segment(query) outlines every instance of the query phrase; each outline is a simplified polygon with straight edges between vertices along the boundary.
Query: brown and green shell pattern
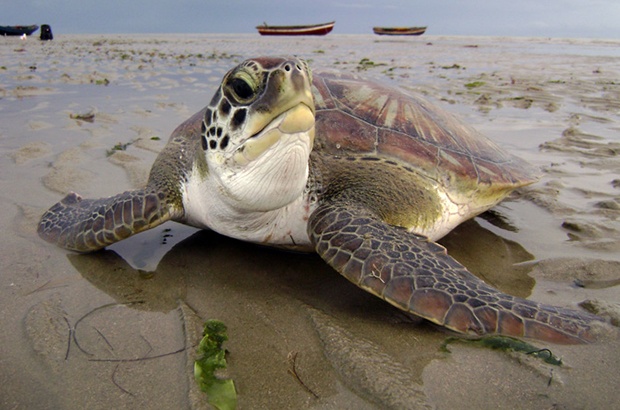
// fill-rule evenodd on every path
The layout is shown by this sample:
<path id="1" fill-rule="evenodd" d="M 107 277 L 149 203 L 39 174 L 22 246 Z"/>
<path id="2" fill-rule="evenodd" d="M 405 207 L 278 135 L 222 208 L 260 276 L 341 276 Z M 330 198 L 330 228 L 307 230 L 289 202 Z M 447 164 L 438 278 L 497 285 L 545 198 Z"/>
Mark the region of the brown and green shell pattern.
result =
<path id="1" fill-rule="evenodd" d="M 539 171 L 527 162 L 501 149 L 497 145 L 474 129 L 443 110 L 414 94 L 405 93 L 381 83 L 368 81 L 355 75 L 332 72 L 320 72 L 314 76 L 315 100 L 317 111 L 317 149 L 324 154 L 344 156 L 351 154 L 369 154 L 378 158 L 393 158 L 403 162 L 408 167 L 446 185 L 448 188 L 475 201 L 502 196 L 519 186 L 530 184 L 538 179 Z"/>

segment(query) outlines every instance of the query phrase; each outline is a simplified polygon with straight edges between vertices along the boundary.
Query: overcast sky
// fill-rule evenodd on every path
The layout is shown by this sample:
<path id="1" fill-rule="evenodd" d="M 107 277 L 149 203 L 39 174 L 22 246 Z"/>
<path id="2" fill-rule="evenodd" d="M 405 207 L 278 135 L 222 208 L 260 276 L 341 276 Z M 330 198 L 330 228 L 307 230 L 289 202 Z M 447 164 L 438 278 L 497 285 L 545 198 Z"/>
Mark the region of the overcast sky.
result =
<path id="1" fill-rule="evenodd" d="M 620 0 L 302 0 L 64 0 L 1 0 L 0 25 L 35 24 L 51 24 L 54 35 L 88 33 L 244 33 L 255 32 L 254 27 L 264 22 L 271 24 L 308 24 L 337 20 L 333 33 L 371 33 L 372 26 L 407 26 L 428 25 L 427 34 L 442 35 L 490 35 L 515 36 L 613 38 L 620 39 Z"/>

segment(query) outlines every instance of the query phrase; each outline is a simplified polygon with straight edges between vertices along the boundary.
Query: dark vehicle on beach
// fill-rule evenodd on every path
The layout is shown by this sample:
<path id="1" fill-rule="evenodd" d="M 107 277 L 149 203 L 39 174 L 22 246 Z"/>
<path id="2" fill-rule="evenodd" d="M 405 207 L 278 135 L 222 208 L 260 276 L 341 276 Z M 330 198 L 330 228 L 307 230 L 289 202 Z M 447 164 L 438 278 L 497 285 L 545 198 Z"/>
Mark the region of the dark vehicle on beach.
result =
<path id="1" fill-rule="evenodd" d="M 51 26 L 47 24 L 43 24 L 41 27 L 40 40 L 44 41 L 53 40 L 53 36 L 51 28 Z"/>

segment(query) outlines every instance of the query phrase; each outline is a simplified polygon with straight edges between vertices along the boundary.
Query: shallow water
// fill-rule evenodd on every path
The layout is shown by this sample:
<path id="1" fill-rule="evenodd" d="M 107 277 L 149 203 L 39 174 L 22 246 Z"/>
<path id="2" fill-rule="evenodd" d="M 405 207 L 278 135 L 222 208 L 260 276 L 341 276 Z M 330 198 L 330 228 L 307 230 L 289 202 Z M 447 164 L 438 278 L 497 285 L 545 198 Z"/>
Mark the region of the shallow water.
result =
<path id="1" fill-rule="evenodd" d="M 41 213 L 72 189 L 87 197 L 109 195 L 144 184 L 150 165 L 174 128 L 208 103 L 224 72 L 245 58 L 265 54 L 297 54 L 313 65 L 356 72 L 423 94 L 464 119 L 504 147 L 543 168 L 542 181 L 517 193 L 488 214 L 464 224 L 441 241 L 451 254 L 486 281 L 507 293 L 576 308 L 577 303 L 590 298 L 620 304 L 620 251 L 620 41 L 426 36 L 393 41 L 358 35 L 330 35 L 323 38 L 262 38 L 252 35 L 173 36 L 62 36 L 51 42 L 2 38 L 0 44 L 0 199 L 4 211 L 0 216 L 0 315 L 4 332 L 0 336 L 0 403 L 2 408 L 200 408 L 205 400 L 192 381 L 191 358 L 201 324 L 210 317 L 222 320 L 229 326 L 229 375 L 235 379 L 242 408 L 455 408 L 467 403 L 477 408 L 603 408 L 620 401 L 619 344 L 617 338 L 588 346 L 549 346 L 568 366 L 554 369 L 525 357 L 454 344 L 449 354 L 439 351 L 447 333 L 406 315 L 349 284 L 316 257 L 261 248 L 170 223 L 93 255 L 75 255 L 42 242 L 34 232 Z M 106 156 L 116 144 L 128 144 L 125 151 Z M 94 113 L 94 123 L 70 117 Z M 595 285 L 577 288 L 575 280 Z M 303 385 L 290 374 L 294 369 Z"/>

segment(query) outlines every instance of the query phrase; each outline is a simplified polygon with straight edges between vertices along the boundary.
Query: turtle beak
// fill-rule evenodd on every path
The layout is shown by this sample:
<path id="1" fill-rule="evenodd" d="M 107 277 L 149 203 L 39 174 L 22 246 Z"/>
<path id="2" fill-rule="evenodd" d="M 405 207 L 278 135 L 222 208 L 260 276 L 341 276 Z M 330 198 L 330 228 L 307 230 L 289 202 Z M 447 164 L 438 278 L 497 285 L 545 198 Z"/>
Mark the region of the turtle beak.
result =
<path id="1" fill-rule="evenodd" d="M 270 123 L 262 130 L 245 141 L 245 143 L 238 149 L 234 155 L 235 162 L 240 165 L 246 165 L 250 162 L 255 160 L 270 148 L 276 144 L 286 135 L 293 136 L 293 135 L 306 136 L 311 150 L 313 145 L 315 133 L 315 123 L 314 110 L 304 103 L 299 103 L 283 113 Z"/>

